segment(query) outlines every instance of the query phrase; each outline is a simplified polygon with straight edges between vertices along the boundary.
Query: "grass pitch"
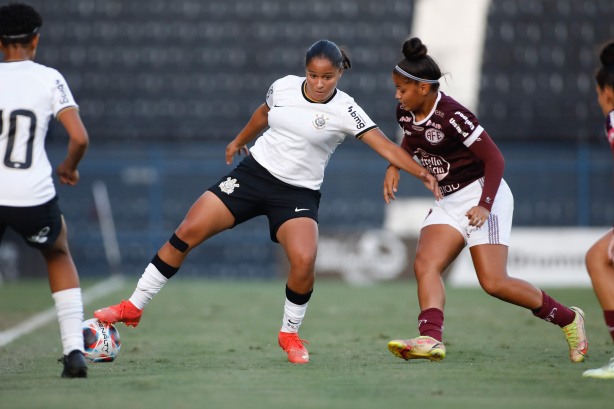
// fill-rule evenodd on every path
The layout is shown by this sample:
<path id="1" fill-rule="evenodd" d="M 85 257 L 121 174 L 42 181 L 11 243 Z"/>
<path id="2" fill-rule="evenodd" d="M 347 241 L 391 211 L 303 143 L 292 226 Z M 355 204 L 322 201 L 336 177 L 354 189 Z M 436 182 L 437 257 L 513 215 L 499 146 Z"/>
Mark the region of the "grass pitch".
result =
<path id="1" fill-rule="evenodd" d="M 387 351 L 388 340 L 416 336 L 418 306 L 415 285 L 410 282 L 381 284 L 371 287 L 352 288 L 340 282 L 318 281 L 299 335 L 310 342 L 310 364 L 291 365 L 275 339 L 281 323 L 285 283 L 249 281 L 231 282 L 172 279 L 147 307 L 137 329 L 118 324 L 122 346 L 116 362 L 90 364 L 87 379 L 61 379 L 59 328 L 54 321 L 0 349 L 0 406 L 8 408 L 77 408 L 90 407 L 145 408 L 354 408 L 416 407 L 445 408 L 607 408 L 614 402 L 614 381 L 581 378 L 582 370 L 605 365 L 614 352 L 597 300 L 590 289 L 551 289 L 548 293 L 566 305 L 578 305 L 586 311 L 590 353 L 583 363 L 571 363 L 562 330 L 533 317 L 528 311 L 491 298 L 479 289 L 448 289 L 444 338 L 448 356 L 439 363 L 422 360 L 405 362 Z M 38 282 L 5 283 L 0 289 L 0 332 L 52 304 L 46 280 Z M 137 280 L 130 278 L 122 291 L 85 306 L 85 319 L 93 317 L 94 310 L 129 297 Z"/>

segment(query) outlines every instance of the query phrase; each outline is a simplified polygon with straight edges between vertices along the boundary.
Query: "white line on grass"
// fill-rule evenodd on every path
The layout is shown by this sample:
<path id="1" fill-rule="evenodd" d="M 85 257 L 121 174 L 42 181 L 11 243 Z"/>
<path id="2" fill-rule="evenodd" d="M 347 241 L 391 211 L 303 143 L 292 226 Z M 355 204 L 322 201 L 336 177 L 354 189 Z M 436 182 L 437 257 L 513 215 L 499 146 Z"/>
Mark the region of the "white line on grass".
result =
<path id="1" fill-rule="evenodd" d="M 41 325 L 43 325 L 56 318 L 56 310 L 54 306 L 49 309 L 37 314 L 12 328 L 5 331 L 0 331 L 0 348 L 6 345 L 20 337 L 33 331 Z M 123 276 L 113 276 L 85 290 L 82 295 L 84 304 L 86 304 L 111 293 L 119 289 L 123 284 Z"/>

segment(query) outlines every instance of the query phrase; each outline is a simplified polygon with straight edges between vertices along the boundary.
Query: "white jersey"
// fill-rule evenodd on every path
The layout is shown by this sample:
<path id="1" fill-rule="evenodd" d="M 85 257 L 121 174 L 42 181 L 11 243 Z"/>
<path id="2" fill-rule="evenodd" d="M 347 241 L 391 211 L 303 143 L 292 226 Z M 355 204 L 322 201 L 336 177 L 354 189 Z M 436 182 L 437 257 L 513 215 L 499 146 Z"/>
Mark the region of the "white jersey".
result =
<path id="1" fill-rule="evenodd" d="M 45 142 L 49 121 L 52 116 L 56 117 L 60 111 L 69 107 L 77 107 L 66 81 L 58 71 L 32 61 L 0 62 L 0 161 L 0 205 L 18 207 L 36 206 L 45 203 L 54 197 L 56 193 L 52 178 L 52 168 L 45 150 Z"/>
<path id="2" fill-rule="evenodd" d="M 338 145 L 350 134 L 358 138 L 376 127 L 374 123 L 348 94 L 336 89 L 328 100 L 320 103 L 310 100 L 305 93 L 305 78 L 292 75 L 276 80 L 267 92 L 266 103 L 269 108 L 268 119 L 269 128 L 256 141 L 250 151 L 256 161 L 265 168 L 274 176 L 285 183 L 318 191 L 323 181 L 324 171 L 330 157 Z"/>

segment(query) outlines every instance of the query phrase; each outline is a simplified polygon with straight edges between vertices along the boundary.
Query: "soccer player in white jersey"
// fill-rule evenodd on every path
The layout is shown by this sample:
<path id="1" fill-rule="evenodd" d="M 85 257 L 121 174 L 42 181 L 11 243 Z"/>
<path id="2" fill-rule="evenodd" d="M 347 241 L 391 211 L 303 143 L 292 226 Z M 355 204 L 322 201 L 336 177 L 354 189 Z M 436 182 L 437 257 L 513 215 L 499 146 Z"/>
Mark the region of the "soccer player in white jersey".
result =
<path id="1" fill-rule="evenodd" d="M 576 307 L 567 308 L 528 282 L 507 276 L 506 268 L 513 209 L 513 198 L 509 188 L 503 179 L 504 160 L 499 150 L 473 114 L 453 99 L 438 90 L 441 72 L 437 64 L 427 53 L 427 48 L 419 38 L 411 38 L 404 42 L 402 50 L 404 57 L 392 71 L 398 102 L 397 120 L 404 133 L 402 147 L 417 158 L 438 179 L 443 199 L 435 203 L 425 219 L 420 234 L 414 268 L 417 280 L 420 311 L 418 318 L 419 338 L 391 341 L 388 346 L 392 353 L 404 359 L 423 358 L 439 361 L 444 357 L 446 351 L 442 341 L 445 292 L 441 275 L 467 244 L 481 286 L 489 294 L 504 301 L 530 309 L 536 316 L 561 327 L 569 345 L 570 357 L 573 362 L 582 361 L 587 350 L 583 311 Z M 384 184 L 384 198 L 388 204 L 398 187 L 399 173 L 395 165 L 390 165 L 387 171 Z"/>
<path id="2" fill-rule="evenodd" d="M 591 278 L 594 290 L 603 310 L 605 323 L 614 342 L 614 238 L 613 228 L 611 229 L 587 251 L 586 261 L 587 269 Z M 601 65 L 595 75 L 597 86 L 598 101 L 606 118 L 605 131 L 614 156 L 614 42 L 609 42 L 602 50 L 600 54 Z M 601 368 L 591 369 L 584 371 L 583 376 L 588 377 L 607 379 L 614 379 L 614 356 L 608 364 Z"/>
<path id="3" fill-rule="evenodd" d="M 266 215 L 269 221 L 271 239 L 282 245 L 290 263 L 282 325 L 277 339 L 292 363 L 308 363 L 309 355 L 297 333 L 312 293 L 315 277 L 314 271 L 318 239 L 318 211 L 321 187 L 325 168 L 332 153 L 348 134 L 360 139 L 396 166 L 423 180 L 426 186 L 439 198 L 439 191 L 435 179 L 406 152 L 388 139 L 349 95 L 337 89 L 336 85 L 344 70 L 350 68 L 350 60 L 333 42 L 322 40 L 312 45 L 307 52 L 305 60 L 306 78 L 290 75 L 276 80 L 269 89 L 264 103 L 256 109 L 246 126 L 226 148 L 226 160 L 229 165 L 235 154 L 245 153 L 246 157 L 238 166 L 208 189 L 194 204 L 179 227 L 153 258 L 138 283 L 135 291 L 129 300 L 95 312 L 95 317 L 105 322 L 121 322 L 135 326 L 139 323 L 144 306 L 178 270 L 190 250 L 214 235 L 259 215 Z M 246 145 L 266 129 L 264 133 L 257 139 L 249 156 Z"/>
<path id="4" fill-rule="evenodd" d="M 77 167 L 85 153 L 89 143 L 88 135 L 81 121 L 77 105 L 63 76 L 56 70 L 33 62 L 39 39 L 39 30 L 42 24 L 42 16 L 30 5 L 16 3 L 0 7 L 0 48 L 4 55 L 4 61 L 0 65 L 0 175 L 0 238 L 8 226 L 23 237 L 27 244 L 41 251 L 46 262 L 51 290 L 58 316 L 64 355 L 62 359 L 64 365 L 62 377 L 87 377 L 87 367 L 84 357 L 84 345 L 82 332 L 83 308 L 78 274 L 68 248 L 66 226 L 58 204 L 58 199 L 52 178 L 52 168 L 45 151 L 45 139 L 50 118 L 54 115 L 67 130 L 70 138 L 67 155 L 56 171 L 61 183 L 75 186 L 79 178 Z"/>

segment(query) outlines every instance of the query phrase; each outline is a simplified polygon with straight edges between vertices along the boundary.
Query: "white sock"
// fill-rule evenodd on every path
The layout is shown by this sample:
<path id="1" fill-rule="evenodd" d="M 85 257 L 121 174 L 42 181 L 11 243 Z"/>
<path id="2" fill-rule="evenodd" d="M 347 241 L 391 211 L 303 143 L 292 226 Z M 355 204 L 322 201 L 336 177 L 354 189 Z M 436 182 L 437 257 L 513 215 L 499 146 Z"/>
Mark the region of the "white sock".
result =
<path id="1" fill-rule="evenodd" d="M 297 333 L 303 319 L 305 315 L 308 303 L 302 305 L 298 305 L 293 303 L 286 298 L 285 302 L 284 311 L 283 321 L 282 323 L 281 332 L 292 333 Z"/>
<path id="2" fill-rule="evenodd" d="M 133 303 L 138 309 L 143 309 L 146 305 L 161 289 L 168 280 L 164 275 L 163 276 L 154 265 L 150 263 L 145 270 L 138 282 L 135 290 L 129 301 Z"/>
<path id="3" fill-rule="evenodd" d="M 84 319 L 83 306 L 81 292 L 81 288 L 72 288 L 64 290 L 58 291 L 52 294 L 55 304 L 59 324 L 64 355 L 68 355 L 71 351 L 76 350 L 84 351 L 84 344 L 82 326 Z"/>

